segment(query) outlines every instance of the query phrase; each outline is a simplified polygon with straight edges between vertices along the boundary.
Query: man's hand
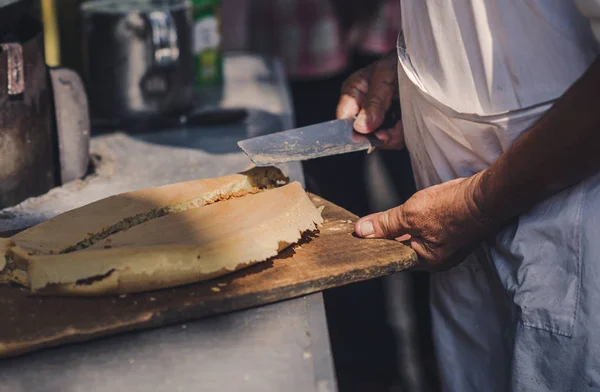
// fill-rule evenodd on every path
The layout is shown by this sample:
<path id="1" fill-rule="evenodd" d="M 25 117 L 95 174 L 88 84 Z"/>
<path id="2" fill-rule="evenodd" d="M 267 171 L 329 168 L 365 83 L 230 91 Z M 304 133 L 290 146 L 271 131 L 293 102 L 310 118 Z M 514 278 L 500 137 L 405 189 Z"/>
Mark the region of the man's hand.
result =
<path id="1" fill-rule="evenodd" d="M 337 109 L 337 118 L 349 118 L 357 116 L 354 125 L 356 131 L 365 134 L 373 133 L 376 129 L 375 136 L 385 144 L 379 148 L 388 149 L 404 149 L 404 136 L 402 123 L 398 122 L 394 128 L 377 130 L 384 120 L 385 114 L 393 100 L 398 96 L 397 63 L 397 55 L 394 51 L 372 64 L 352 74 L 345 82 L 342 87 L 342 94 Z"/>
<path id="2" fill-rule="evenodd" d="M 431 271 L 448 269 L 462 261 L 479 241 L 492 229 L 492 222 L 485 221 L 479 206 L 481 173 L 468 178 L 461 178 L 430 187 L 416 193 L 403 204 L 387 211 L 370 215 L 359 220 L 355 227 L 356 235 L 367 238 L 385 238 L 408 242 L 419 257 L 419 264 L 417 268 Z"/>

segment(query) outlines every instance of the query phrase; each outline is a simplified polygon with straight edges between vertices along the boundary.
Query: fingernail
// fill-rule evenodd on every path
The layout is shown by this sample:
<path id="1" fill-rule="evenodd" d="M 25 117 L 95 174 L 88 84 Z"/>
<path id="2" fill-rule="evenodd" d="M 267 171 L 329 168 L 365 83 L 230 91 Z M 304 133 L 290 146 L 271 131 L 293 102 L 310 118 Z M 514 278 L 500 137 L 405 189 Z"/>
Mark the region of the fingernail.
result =
<path id="1" fill-rule="evenodd" d="M 375 231 L 374 228 L 373 223 L 369 220 L 368 220 L 359 224 L 359 234 L 364 237 L 367 237 L 373 235 Z"/>
<path id="2" fill-rule="evenodd" d="M 412 238 L 410 234 L 405 234 L 401 236 L 396 238 L 396 240 L 400 242 L 404 242 L 410 240 Z"/>
<path id="3" fill-rule="evenodd" d="M 358 115 L 356 120 L 355 123 L 355 128 L 361 128 L 356 130 L 360 131 L 366 131 L 367 129 L 367 116 L 365 112 L 361 111 Z"/>
<path id="4" fill-rule="evenodd" d="M 341 118 L 349 118 L 353 117 L 356 113 L 356 110 L 352 110 L 354 109 L 348 106 L 350 105 L 347 105 L 341 108 L 341 112 L 340 114 Z"/>

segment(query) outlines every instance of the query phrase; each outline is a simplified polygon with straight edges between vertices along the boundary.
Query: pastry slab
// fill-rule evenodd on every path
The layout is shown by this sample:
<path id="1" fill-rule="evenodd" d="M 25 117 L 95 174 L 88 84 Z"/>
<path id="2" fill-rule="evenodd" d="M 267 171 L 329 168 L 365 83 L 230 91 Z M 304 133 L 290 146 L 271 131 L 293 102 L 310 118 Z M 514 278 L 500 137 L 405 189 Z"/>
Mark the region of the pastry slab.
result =
<path id="1" fill-rule="evenodd" d="M 114 195 L 66 212 L 11 237 L 13 243 L 27 250 L 45 254 L 65 253 L 86 248 L 98 241 L 112 234 L 129 228 L 136 224 L 174 212 L 209 204 L 229 198 L 258 192 L 265 189 L 269 189 L 290 182 L 279 169 L 269 167 L 267 168 L 253 168 L 245 172 L 220 177 L 204 179 L 173 184 Z"/>
<path id="2" fill-rule="evenodd" d="M 310 195 L 313 204 L 322 210 L 324 222 L 317 233 L 284 250 L 269 260 L 214 279 L 168 289 L 136 293 L 124 296 L 32 296 L 29 290 L 15 285 L 0 285 L 0 313 L 3 317 L 0 327 L 0 358 L 18 355 L 44 348 L 88 340 L 124 332 L 157 327 L 222 314 L 289 299 L 360 281 L 376 278 L 405 270 L 415 265 L 417 258 L 413 250 L 396 241 L 376 239 L 360 239 L 352 234 L 357 217 L 324 199 Z"/>
<path id="3" fill-rule="evenodd" d="M 214 278 L 269 259 L 300 239 L 303 233 L 316 230 L 323 218 L 298 182 L 276 187 L 287 180 L 276 168 L 257 168 L 248 172 L 214 179 L 201 180 L 117 195 L 65 213 L 12 237 L 9 243 L 4 242 L 6 265 L 4 274 L 9 280 L 20 284 L 39 294 L 88 295 L 124 294 L 172 287 Z"/>

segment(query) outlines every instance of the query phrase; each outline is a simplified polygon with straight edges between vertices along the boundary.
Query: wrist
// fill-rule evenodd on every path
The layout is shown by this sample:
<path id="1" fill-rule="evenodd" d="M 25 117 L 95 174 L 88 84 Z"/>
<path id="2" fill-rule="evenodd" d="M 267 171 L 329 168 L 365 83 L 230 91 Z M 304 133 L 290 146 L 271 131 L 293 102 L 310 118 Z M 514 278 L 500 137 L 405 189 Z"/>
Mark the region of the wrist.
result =
<path id="1" fill-rule="evenodd" d="M 490 169 L 486 169 L 472 176 L 472 180 L 470 183 L 470 193 L 474 212 L 486 233 L 494 230 L 503 223 L 502 214 L 500 213 L 501 207 L 495 201 L 497 196 L 491 184 L 493 181 Z"/>

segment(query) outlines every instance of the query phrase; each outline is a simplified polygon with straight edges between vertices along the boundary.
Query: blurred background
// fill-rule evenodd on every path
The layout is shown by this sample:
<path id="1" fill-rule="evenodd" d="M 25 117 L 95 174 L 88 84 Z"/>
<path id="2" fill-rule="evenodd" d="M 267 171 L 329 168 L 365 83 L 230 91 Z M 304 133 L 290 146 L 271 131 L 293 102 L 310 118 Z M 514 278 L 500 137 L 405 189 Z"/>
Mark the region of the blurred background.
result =
<path id="1" fill-rule="evenodd" d="M 92 125 L 116 118 L 131 123 L 150 114 L 177 116 L 186 111 L 193 89 L 211 88 L 222 83 L 222 57 L 228 53 L 249 52 L 278 58 L 284 66 L 293 107 L 296 127 L 334 119 L 342 82 L 352 73 L 394 50 L 400 22 L 399 0 L 196 0 L 192 2 L 162 0 L 172 11 L 173 18 L 152 12 L 152 1 L 99 1 L 96 6 L 80 0 L 32 0 L 30 14 L 43 25 L 45 63 L 49 67 L 65 67 L 74 71 L 83 79 L 90 103 Z M 324 293 L 333 354 L 340 391 L 421 391 L 437 389 L 429 336 L 428 292 L 427 275 L 411 272 L 338 288 Z M 407 152 L 379 151 L 368 155 L 360 153 L 317 159 L 303 163 L 308 189 L 360 216 L 401 204 L 415 191 Z M 144 66 L 128 64 L 128 58 L 145 55 L 146 46 L 124 36 L 115 13 L 119 10 L 148 10 L 153 28 L 153 61 L 160 71 L 144 77 L 142 91 L 134 93 L 126 85 Z M 175 42 L 170 30 L 187 24 L 188 36 L 180 34 Z M 141 25 L 131 16 L 126 25 L 135 33 Z M 112 106 L 102 103 L 107 96 L 115 97 Z"/>

